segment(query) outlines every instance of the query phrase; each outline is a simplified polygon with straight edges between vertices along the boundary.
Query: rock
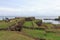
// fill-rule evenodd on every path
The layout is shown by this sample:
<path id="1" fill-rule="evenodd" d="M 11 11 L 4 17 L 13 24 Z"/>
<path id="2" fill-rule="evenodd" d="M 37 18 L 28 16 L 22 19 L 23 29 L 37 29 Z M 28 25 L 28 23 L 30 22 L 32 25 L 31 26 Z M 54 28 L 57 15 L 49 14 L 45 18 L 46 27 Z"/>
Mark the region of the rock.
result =
<path id="1" fill-rule="evenodd" d="M 19 22 L 9 27 L 8 30 L 15 31 L 21 31 L 23 27 L 23 23 L 21 22 Z"/>

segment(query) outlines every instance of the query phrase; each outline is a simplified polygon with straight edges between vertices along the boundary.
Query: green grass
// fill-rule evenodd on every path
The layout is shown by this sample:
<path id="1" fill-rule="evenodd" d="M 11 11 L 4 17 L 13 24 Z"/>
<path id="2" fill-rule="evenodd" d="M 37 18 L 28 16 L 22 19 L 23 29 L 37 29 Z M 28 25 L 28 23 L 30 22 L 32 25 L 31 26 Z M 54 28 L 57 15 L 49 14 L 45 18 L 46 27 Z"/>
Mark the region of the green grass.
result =
<path id="1" fill-rule="evenodd" d="M 33 20 L 33 24 L 34 28 L 38 28 L 38 26 Z"/>
<path id="2" fill-rule="evenodd" d="M 47 38 L 49 40 L 60 40 L 60 34 L 56 33 L 47 33 L 46 39 Z"/>
<path id="3" fill-rule="evenodd" d="M 49 29 L 50 29 L 54 27 L 54 25 L 49 23 L 43 23 L 43 27 L 44 25 Z"/>
<path id="4" fill-rule="evenodd" d="M 29 27 L 33 27 L 32 22 L 33 21 L 26 21 L 24 24 L 24 26 Z"/>
<path id="5" fill-rule="evenodd" d="M 26 34 L 36 38 L 44 38 L 44 33 L 46 33 L 42 30 L 35 30 L 27 29 L 23 29 L 23 30 Z"/>
<path id="6" fill-rule="evenodd" d="M 23 29 L 24 33 L 26 33 L 26 34 L 31 36 L 35 38 L 46 38 L 48 40 L 60 40 L 60 33 L 51 33 L 53 32 L 49 33 L 45 33 L 45 31 L 43 30 L 35 30 L 27 29 Z M 44 35 L 45 34 L 47 35 Z"/>
<path id="7" fill-rule="evenodd" d="M 24 26 L 28 27 L 32 27 L 37 28 L 39 26 L 33 21 L 26 21 L 24 24 Z"/>
<path id="8" fill-rule="evenodd" d="M 31 36 L 35 38 L 46 38 L 48 40 L 60 40 L 60 34 L 56 33 L 45 33 L 46 32 L 44 30 L 40 30 L 28 29 L 23 28 L 23 32 L 26 33 L 26 34 Z M 32 40 L 32 39 L 28 37 L 23 35 L 16 32 L 6 31 L 0 31 L 0 40 Z M 9 23 L 2 21 L 0 23 L 0 28 L 6 28 L 10 26 L 11 26 L 11 25 L 16 23 L 22 19 L 13 19 L 15 20 L 10 20 L 13 22 L 7 22 Z M 25 21 L 24 26 L 29 27 L 38 27 L 36 23 L 34 23 L 40 20 L 35 20 L 33 21 Z M 44 27 L 45 24 L 48 28 L 48 31 L 49 29 L 52 30 L 50 29 L 54 27 L 53 24 L 47 23 L 43 23 L 43 25 L 39 27 Z M 45 36 L 44 34 L 45 34 L 47 35 Z M 57 30 L 57 32 L 58 32 L 58 31 Z M 16 21 L 17 20 L 17 22 Z"/>
<path id="9" fill-rule="evenodd" d="M 33 40 L 33 39 L 28 37 L 16 32 L 10 31 L 0 31 L 0 40 Z"/>
<path id="10" fill-rule="evenodd" d="M 8 27 L 16 22 L 13 22 L 15 21 L 11 22 L 7 22 L 9 23 L 5 22 L 0 22 L 0 28 L 4 28 Z"/>
<path id="11" fill-rule="evenodd" d="M 13 19 L 15 20 L 11 20 L 11 22 L 6 22 L 4 21 L 0 22 L 0 28 L 6 28 L 16 23 L 21 20 L 21 19 Z M 15 21 L 17 20 L 17 22 Z"/>

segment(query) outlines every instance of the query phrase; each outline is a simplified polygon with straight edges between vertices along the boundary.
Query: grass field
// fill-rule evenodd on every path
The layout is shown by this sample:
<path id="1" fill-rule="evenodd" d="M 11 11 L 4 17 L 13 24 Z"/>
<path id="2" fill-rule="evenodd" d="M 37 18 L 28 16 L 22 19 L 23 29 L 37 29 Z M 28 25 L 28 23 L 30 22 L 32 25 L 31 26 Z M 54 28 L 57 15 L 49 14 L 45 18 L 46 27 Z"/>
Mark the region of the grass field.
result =
<path id="1" fill-rule="evenodd" d="M 27 29 L 23 29 L 26 34 L 36 38 L 45 38 L 47 40 L 60 40 L 60 33 L 56 32 L 58 33 L 51 33 L 53 32 L 49 33 L 45 33 L 45 31 L 41 30 L 35 30 Z M 46 35 L 45 36 L 45 34 L 46 34 Z"/>
<path id="2" fill-rule="evenodd" d="M 33 27 L 32 22 L 33 21 L 26 21 L 24 24 L 24 26 L 29 27 Z"/>
<path id="3" fill-rule="evenodd" d="M 35 40 L 33 39 L 28 37 L 21 34 L 17 32 L 9 31 L 0 31 L 0 40 Z"/>
<path id="4" fill-rule="evenodd" d="M 23 32 L 27 34 L 28 35 L 29 35 L 35 38 L 44 38 L 45 37 L 44 34 L 45 32 L 43 30 L 39 30 L 27 29 L 23 29 Z"/>
<path id="5" fill-rule="evenodd" d="M 47 37 L 46 35 L 47 40 L 60 40 L 60 33 L 47 33 Z"/>
<path id="6" fill-rule="evenodd" d="M 58 31 L 55 33 L 50 32 L 52 33 L 46 33 L 45 30 L 41 30 L 33 29 L 29 29 L 23 28 L 22 32 L 25 34 L 26 34 L 32 37 L 31 39 L 30 37 L 29 37 L 25 35 L 23 35 L 17 32 L 9 31 L 0 31 L 0 40 L 35 40 L 33 38 L 47 38 L 45 39 L 49 40 L 60 40 L 60 32 L 59 34 L 60 31 Z M 22 19 L 13 19 L 15 20 L 11 20 L 11 22 L 7 22 L 9 23 L 3 21 L 1 22 L 0 23 L 0 28 L 6 28 L 14 24 L 15 23 L 17 23 L 16 20 L 19 21 Z M 28 27 L 32 27 L 37 28 L 38 27 L 36 23 L 35 23 L 37 20 L 33 21 L 25 21 L 24 26 Z M 53 29 L 53 24 L 45 23 L 43 24 L 41 24 L 43 25 L 39 27 L 44 27 L 45 24 L 46 28 L 47 26 L 50 31 L 52 27 Z M 46 35 L 45 36 L 45 34 L 46 34 Z"/>

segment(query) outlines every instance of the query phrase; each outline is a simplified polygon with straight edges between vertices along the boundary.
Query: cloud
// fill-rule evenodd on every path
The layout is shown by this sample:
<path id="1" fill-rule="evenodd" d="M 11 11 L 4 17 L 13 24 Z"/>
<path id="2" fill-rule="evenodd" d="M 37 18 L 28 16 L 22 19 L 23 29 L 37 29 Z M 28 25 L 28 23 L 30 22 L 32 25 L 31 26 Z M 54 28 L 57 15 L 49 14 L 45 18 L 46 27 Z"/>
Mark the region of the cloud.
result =
<path id="1" fill-rule="evenodd" d="M 3 4 L 6 3 L 6 5 L 7 7 L 5 7 L 5 5 L 3 6 L 1 5 L 1 7 L 0 7 L 0 12 L 5 12 L 5 14 L 8 14 L 10 12 L 10 14 L 14 14 L 15 12 L 16 14 L 22 14 L 25 15 L 25 14 L 31 14 L 31 15 L 36 14 L 36 15 L 44 15 L 45 14 L 46 15 L 52 14 L 53 15 L 54 13 L 59 14 L 60 13 L 60 0 L 22 0 L 22 1 L 18 0 L 17 1 L 16 0 L 15 1 L 13 1 L 12 0 L 9 2 L 9 1 L 5 1 Z M 7 13 L 7 12 L 9 12 Z M 11 1 L 12 1 L 12 2 Z M 9 5 L 10 5 L 10 6 Z M 14 6 L 15 6 L 15 7 Z M 14 7 L 14 8 L 13 7 Z"/>
<path id="2" fill-rule="evenodd" d="M 7 1 L 7 2 L 5 2 L 3 4 L 5 4 L 5 3 L 8 4 L 8 6 L 10 5 L 11 6 L 11 5 L 14 5 L 15 6 L 17 4 L 18 6 L 15 9 L 18 10 L 18 9 L 23 8 L 21 10 L 23 9 L 23 10 L 27 10 L 28 11 L 29 8 L 30 10 L 35 10 L 38 9 L 39 10 L 39 9 L 49 9 L 49 8 L 54 8 L 56 6 L 55 3 L 56 1 L 55 0 L 26 0 L 24 1 L 24 0 L 19 3 L 19 0 L 17 0 L 17 3 L 16 0 L 14 2 L 12 1 L 12 4 L 11 1 L 10 2 Z M 7 9 L 8 8 L 8 9 L 14 9 L 14 8 L 7 7 L 5 8 L 5 7 L 2 7 L 2 9 Z M 23 4 L 21 5 L 22 2 Z M 23 2 L 24 2 L 24 3 Z M 19 4 L 20 4 L 20 5 Z M 4 5 L 5 6 L 5 5 Z M 1 8 L 1 7 L 0 8 Z"/>
<path id="3" fill-rule="evenodd" d="M 21 9 L 14 8 L 10 8 L 0 7 L 0 11 L 7 12 L 19 12 L 20 11 L 21 13 Z"/>

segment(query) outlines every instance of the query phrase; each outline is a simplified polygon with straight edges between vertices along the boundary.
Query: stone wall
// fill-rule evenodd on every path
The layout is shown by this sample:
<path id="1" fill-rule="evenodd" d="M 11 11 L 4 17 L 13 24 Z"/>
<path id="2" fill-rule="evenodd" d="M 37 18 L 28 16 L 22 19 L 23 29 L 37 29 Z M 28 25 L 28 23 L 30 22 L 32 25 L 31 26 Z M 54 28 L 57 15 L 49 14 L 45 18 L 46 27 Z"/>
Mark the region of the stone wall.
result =
<path id="1" fill-rule="evenodd" d="M 35 17 L 27 17 L 26 16 L 25 21 L 30 21 L 35 20 Z"/>

